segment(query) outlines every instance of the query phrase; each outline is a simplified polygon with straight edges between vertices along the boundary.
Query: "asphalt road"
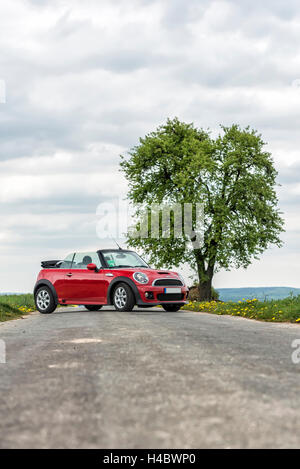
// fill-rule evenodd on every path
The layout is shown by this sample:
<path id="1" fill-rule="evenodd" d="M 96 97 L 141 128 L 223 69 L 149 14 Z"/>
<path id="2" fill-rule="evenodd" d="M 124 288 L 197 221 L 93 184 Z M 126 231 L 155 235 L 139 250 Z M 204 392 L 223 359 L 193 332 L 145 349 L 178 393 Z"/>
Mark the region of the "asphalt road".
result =
<path id="1" fill-rule="evenodd" d="M 51 315 L 33 314 L 25 318 L 0 324 L 0 338 L 5 340 L 7 349 L 7 363 L 0 365 L 0 448 L 207 448 L 300 447 L 300 364 L 293 364 L 291 359 L 293 339 L 300 339 L 300 325 L 261 323 L 237 318 L 185 312 L 167 313 L 162 310 L 135 310 L 130 313 L 119 313 L 106 308 L 98 312 L 88 312 L 83 307 L 59 309 Z"/>

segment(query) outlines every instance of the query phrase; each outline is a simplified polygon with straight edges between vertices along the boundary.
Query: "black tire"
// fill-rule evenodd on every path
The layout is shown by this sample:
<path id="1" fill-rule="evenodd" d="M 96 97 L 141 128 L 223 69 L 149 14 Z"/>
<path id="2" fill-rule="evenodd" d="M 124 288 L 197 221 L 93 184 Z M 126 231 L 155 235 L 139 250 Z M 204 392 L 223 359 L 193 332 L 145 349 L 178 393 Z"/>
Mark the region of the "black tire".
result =
<path id="1" fill-rule="evenodd" d="M 97 311 L 101 309 L 102 307 L 102 305 L 84 305 L 87 310 L 92 311 Z"/>
<path id="2" fill-rule="evenodd" d="M 184 305 L 182 304 L 163 304 L 162 307 L 163 307 L 165 311 L 170 312 L 176 312 Z"/>
<path id="3" fill-rule="evenodd" d="M 116 286 L 113 293 L 113 303 L 117 311 L 132 311 L 133 308 L 135 304 L 135 299 L 134 294 L 131 288 L 125 283 L 120 283 L 116 285 Z"/>
<path id="4" fill-rule="evenodd" d="M 55 301 L 54 296 L 50 288 L 46 286 L 42 286 L 36 291 L 35 296 L 35 301 L 36 307 L 39 312 L 43 314 L 50 314 L 54 312 L 57 306 L 56 302 Z"/>

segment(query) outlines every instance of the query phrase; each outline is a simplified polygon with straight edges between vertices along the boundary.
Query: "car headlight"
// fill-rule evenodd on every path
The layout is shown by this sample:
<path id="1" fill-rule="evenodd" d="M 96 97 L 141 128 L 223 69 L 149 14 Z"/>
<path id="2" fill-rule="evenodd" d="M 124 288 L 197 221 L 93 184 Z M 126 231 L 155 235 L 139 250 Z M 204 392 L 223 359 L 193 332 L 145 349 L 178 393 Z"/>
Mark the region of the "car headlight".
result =
<path id="1" fill-rule="evenodd" d="M 185 286 L 185 281 L 182 275 L 178 274 L 178 276 L 182 282 L 183 286 Z"/>
<path id="2" fill-rule="evenodd" d="M 136 272 L 133 274 L 133 278 L 139 283 L 143 284 L 147 284 L 149 281 L 148 277 L 145 273 L 141 272 Z"/>

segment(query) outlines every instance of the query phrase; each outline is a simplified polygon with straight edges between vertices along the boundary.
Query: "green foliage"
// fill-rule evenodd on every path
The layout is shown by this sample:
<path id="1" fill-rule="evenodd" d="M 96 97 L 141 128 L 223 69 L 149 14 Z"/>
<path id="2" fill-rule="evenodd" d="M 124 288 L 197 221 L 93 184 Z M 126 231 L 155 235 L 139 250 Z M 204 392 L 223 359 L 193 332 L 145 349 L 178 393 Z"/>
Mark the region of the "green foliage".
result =
<path id="1" fill-rule="evenodd" d="M 214 300 L 219 300 L 219 294 L 217 290 L 213 287 L 211 287 L 211 299 Z"/>
<path id="2" fill-rule="evenodd" d="M 35 310 L 34 298 L 32 294 L 23 294 L 21 295 L 6 295 L 0 296 L 0 322 L 2 322 L 11 319 L 15 319 L 30 312 Z"/>
<path id="3" fill-rule="evenodd" d="M 181 238 L 174 237 L 164 238 L 162 232 L 160 238 L 135 238 L 128 235 L 128 244 L 133 247 L 142 249 L 153 265 L 169 267 L 187 263 L 197 271 L 203 298 L 211 298 L 211 283 L 214 273 L 221 268 L 246 267 L 271 245 L 281 246 L 280 234 L 283 230 L 283 221 L 277 206 L 278 202 L 275 189 L 277 175 L 271 155 L 264 149 L 265 145 L 260 135 L 249 127 L 242 129 L 237 125 L 222 127 L 222 134 L 214 139 L 204 130 L 195 128 L 193 124 L 185 124 L 176 118 L 168 121 L 155 131 L 140 139 L 140 143 L 131 150 L 128 158 L 122 157 L 121 167 L 128 181 L 129 187 L 128 197 L 135 207 L 139 204 L 148 206 L 154 203 L 164 204 L 202 203 L 204 207 L 204 245 L 200 248 L 194 249 L 187 234 Z M 142 212 L 137 207 L 136 214 L 138 219 Z"/>
<path id="4" fill-rule="evenodd" d="M 216 301 L 204 302 L 190 301 L 189 304 L 185 305 L 182 309 L 200 312 L 207 312 L 220 315 L 230 315 L 271 322 L 300 322 L 300 295 L 296 297 L 291 296 L 282 300 L 277 300 L 261 302 L 256 299 L 239 301 L 240 302 L 214 302 Z"/>

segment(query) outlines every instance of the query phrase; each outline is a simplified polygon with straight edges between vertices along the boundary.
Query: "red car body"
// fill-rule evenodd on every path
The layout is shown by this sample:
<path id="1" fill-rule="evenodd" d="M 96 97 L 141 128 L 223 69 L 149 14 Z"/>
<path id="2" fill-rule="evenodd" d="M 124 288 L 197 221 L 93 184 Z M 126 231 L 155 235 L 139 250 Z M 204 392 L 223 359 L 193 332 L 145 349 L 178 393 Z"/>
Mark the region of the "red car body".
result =
<path id="1" fill-rule="evenodd" d="M 117 286 L 121 284 L 129 286 L 133 293 L 135 304 L 141 307 L 148 307 L 157 305 L 172 304 L 181 306 L 187 302 L 188 290 L 181 276 L 176 272 L 160 269 L 156 270 L 149 267 L 133 251 L 121 250 L 101 250 L 97 252 L 101 265 L 98 269 L 94 263 L 87 264 L 85 268 L 77 268 L 76 263 L 70 261 L 70 266 L 58 262 L 54 267 L 41 269 L 34 290 L 35 295 L 42 286 L 46 286 L 51 290 L 56 304 L 66 305 L 70 304 L 87 305 L 109 305 L 114 304 L 113 296 Z M 138 267 L 121 267 L 109 265 L 111 261 L 107 261 L 107 253 L 113 254 L 117 257 L 136 256 L 145 264 Z M 135 279 L 140 276 L 149 280 L 145 283 L 140 283 Z"/>

